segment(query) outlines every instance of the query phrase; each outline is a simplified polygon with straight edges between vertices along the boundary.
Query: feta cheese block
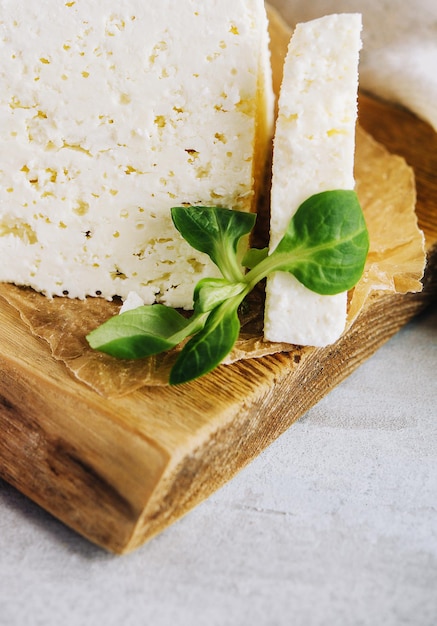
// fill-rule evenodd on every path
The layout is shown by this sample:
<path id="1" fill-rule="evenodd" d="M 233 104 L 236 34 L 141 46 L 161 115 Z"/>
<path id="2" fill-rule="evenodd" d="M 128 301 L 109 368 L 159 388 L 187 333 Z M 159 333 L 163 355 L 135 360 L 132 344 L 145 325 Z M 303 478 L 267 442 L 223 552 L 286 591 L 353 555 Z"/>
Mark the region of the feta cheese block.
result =
<path id="1" fill-rule="evenodd" d="M 252 210 L 267 144 L 271 135 L 273 101 L 269 61 L 267 19 L 263 0 L 205 2 L 201 0 L 95 0 L 42 0 L 36 4 L 25 0 L 0 0 L 0 280 L 33 287 L 47 295 L 123 297 L 134 291 L 145 303 L 162 302 L 173 307 L 191 307 L 194 284 L 202 277 L 214 275 L 215 269 L 207 256 L 193 250 L 182 239 L 171 222 L 170 207 L 182 205 L 222 206 L 247 211 Z"/>
<path id="2" fill-rule="evenodd" d="M 274 140 L 271 204 L 270 250 L 275 248 L 285 232 L 290 219 L 304 200 L 314 194 L 331 189 L 354 189 L 354 161 L 359 51 L 361 47 L 361 16 L 357 14 L 333 14 L 297 26 L 290 42 L 284 68 L 284 75 L 278 104 L 279 110 Z M 292 275 L 284 272 L 277 272 L 267 279 L 264 335 L 266 340 L 321 347 L 334 343 L 344 330 L 347 310 L 347 293 L 331 296 L 319 295 L 306 288 Z"/>

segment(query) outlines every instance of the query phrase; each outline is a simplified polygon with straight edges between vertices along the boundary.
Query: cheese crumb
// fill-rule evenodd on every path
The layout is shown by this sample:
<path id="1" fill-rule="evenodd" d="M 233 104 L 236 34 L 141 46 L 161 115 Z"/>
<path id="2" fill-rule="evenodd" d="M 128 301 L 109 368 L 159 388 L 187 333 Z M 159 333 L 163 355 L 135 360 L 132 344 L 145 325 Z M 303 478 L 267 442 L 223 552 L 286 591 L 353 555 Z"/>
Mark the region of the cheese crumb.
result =
<path id="1" fill-rule="evenodd" d="M 143 300 L 136 292 L 132 291 L 128 293 L 127 297 L 123 303 L 122 307 L 120 309 L 119 314 L 126 312 L 126 311 L 133 310 L 144 305 Z"/>

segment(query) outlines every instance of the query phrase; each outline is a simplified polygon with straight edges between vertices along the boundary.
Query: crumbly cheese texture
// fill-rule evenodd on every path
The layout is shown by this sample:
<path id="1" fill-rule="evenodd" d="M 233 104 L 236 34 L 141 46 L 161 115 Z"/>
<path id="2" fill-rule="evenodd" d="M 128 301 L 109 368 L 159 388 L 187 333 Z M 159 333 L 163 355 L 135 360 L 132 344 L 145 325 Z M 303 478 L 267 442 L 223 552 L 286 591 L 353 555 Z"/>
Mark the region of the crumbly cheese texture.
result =
<path id="1" fill-rule="evenodd" d="M 285 63 L 274 142 L 271 206 L 271 219 L 270 248 L 274 249 L 285 232 L 290 219 L 303 201 L 312 195 L 326 190 L 354 188 L 354 161 L 359 51 L 361 47 L 361 16 L 357 14 L 333 14 L 297 26 L 291 40 Z M 322 347 L 335 342 L 344 330 L 346 318 L 347 293 L 331 296 L 321 296 L 307 289 L 290 274 L 278 272 L 267 280 L 264 336 L 267 340 Z"/>
<path id="2" fill-rule="evenodd" d="M 272 97 L 268 50 L 267 18 L 263 1 L 143 0 L 72 1 L 46 0 L 36 3 L 23 0 L 0 0 L 0 280 L 30 286 L 48 295 L 124 297 L 135 290 L 145 303 L 160 301 L 173 307 L 191 307 L 194 284 L 202 277 L 215 274 L 208 257 L 193 250 L 182 240 L 171 222 L 170 207 L 182 205 L 214 205 L 251 211 L 271 127 Z"/>

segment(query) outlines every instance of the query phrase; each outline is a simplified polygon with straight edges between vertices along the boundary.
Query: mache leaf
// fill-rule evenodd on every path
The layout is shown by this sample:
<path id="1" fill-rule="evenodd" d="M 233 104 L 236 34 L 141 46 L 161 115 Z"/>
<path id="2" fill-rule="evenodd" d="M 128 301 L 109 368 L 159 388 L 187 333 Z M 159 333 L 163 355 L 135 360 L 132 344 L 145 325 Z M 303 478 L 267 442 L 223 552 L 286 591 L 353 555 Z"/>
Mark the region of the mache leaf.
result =
<path id="1" fill-rule="evenodd" d="M 169 381 L 171 385 L 181 384 L 195 379 L 208 373 L 218 366 L 231 350 L 238 338 L 240 327 L 240 323 L 237 312 L 238 306 L 230 301 L 224 303 L 210 313 L 203 329 L 192 337 L 183 348 L 171 371 Z"/>
<path id="2" fill-rule="evenodd" d="M 252 248 L 248 249 L 244 256 L 242 260 L 242 265 L 247 268 L 251 269 L 253 268 L 266 258 L 267 258 L 269 251 L 268 247 L 262 249 Z"/>
<path id="3" fill-rule="evenodd" d="M 356 284 L 363 272 L 369 246 L 369 238 L 362 210 L 355 192 L 351 190 L 336 190 L 318 193 L 305 200 L 290 221 L 287 231 L 276 248 L 266 261 L 266 268 L 270 272 L 273 268 L 292 273 L 300 282 L 313 291 L 323 295 L 332 295 L 349 290 Z"/>
<path id="4" fill-rule="evenodd" d="M 187 242 L 194 248 L 207 254 L 218 267 L 225 278 L 231 281 L 240 280 L 242 276 L 242 271 L 237 257 L 238 243 L 242 237 L 249 234 L 253 227 L 256 219 L 255 214 L 232 210 L 219 207 L 208 207 L 190 206 L 188 207 L 173 207 L 171 213 L 174 225 Z"/>
<path id="5" fill-rule="evenodd" d="M 200 280 L 195 287 L 194 296 L 194 308 L 196 312 L 201 313 L 207 312 L 217 307 L 224 302 L 240 294 L 245 288 L 244 282 L 230 282 L 223 278 L 206 278 Z"/>
<path id="6" fill-rule="evenodd" d="M 185 332 L 190 328 L 191 320 L 185 318 L 174 309 L 158 304 L 147 306 L 142 306 L 111 318 L 87 335 L 87 340 L 91 348 L 107 353 L 117 358 L 128 359 L 137 359 L 153 355 L 173 348 L 186 336 Z"/>

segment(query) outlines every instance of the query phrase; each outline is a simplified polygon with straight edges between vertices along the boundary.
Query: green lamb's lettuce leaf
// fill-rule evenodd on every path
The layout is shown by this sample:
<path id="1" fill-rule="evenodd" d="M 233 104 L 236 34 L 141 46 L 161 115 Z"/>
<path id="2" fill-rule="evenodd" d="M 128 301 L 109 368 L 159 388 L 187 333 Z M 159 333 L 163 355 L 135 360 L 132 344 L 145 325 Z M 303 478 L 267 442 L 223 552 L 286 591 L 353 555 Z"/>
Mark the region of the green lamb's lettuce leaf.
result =
<path id="1" fill-rule="evenodd" d="M 173 348 L 188 336 L 200 329 L 202 324 L 200 319 L 186 319 L 174 309 L 157 304 L 152 306 L 142 306 L 111 318 L 87 335 L 88 342 L 91 347 L 121 359 L 136 359 L 154 355 Z"/>
<path id="2" fill-rule="evenodd" d="M 240 280 L 243 276 L 241 266 L 238 262 L 237 255 L 238 244 L 242 236 L 249 234 L 255 224 L 256 216 L 251 213 L 240 212 L 217 207 L 203 207 L 191 206 L 189 207 L 174 207 L 171 211 L 172 218 L 175 226 L 183 237 L 193 248 L 207 254 L 218 267 L 225 278 L 230 281 Z"/>
<path id="3" fill-rule="evenodd" d="M 339 190 L 319 193 L 306 200 L 300 207 L 291 221 L 287 232 L 274 252 L 275 255 L 288 255 L 292 249 L 299 258 L 284 264 L 285 268 L 309 289 L 323 295 L 331 295 L 345 291 L 353 287 L 362 275 L 369 245 L 369 240 L 364 217 L 355 191 Z"/>
<path id="4" fill-rule="evenodd" d="M 254 266 L 245 279 L 250 281 L 254 279 L 258 281 L 276 271 L 283 271 L 291 273 L 310 290 L 323 295 L 334 295 L 351 289 L 358 281 L 363 271 L 369 245 L 369 238 L 363 214 L 356 193 L 350 190 L 336 190 L 323 192 L 312 196 L 304 201 L 290 221 L 287 231 L 273 252 Z"/>
<path id="5" fill-rule="evenodd" d="M 238 301 L 233 303 L 232 299 L 224 302 L 211 312 L 203 329 L 193 336 L 184 347 L 170 373 L 170 384 L 180 384 L 195 379 L 212 371 L 229 354 L 238 338 L 240 327 L 240 323 L 238 315 Z"/>
<path id="6" fill-rule="evenodd" d="M 311 196 L 299 207 L 289 224 L 286 232 L 274 251 L 250 249 L 241 260 L 239 256 L 239 245 L 241 238 L 249 234 L 254 225 L 255 215 L 216 207 L 176 207 L 172 209 L 172 219 L 177 229 L 192 247 L 209 255 L 222 273 L 222 278 L 208 278 L 200 280 L 194 291 L 194 313 L 188 320 L 174 310 L 159 304 L 141 307 L 110 319 L 87 336 L 90 346 L 119 358 L 140 358 L 171 349 L 189 337 L 170 373 L 170 384 L 180 384 L 197 378 L 213 370 L 232 349 L 238 337 L 240 326 L 238 310 L 241 303 L 259 281 L 278 271 L 290 272 L 309 289 L 323 295 L 331 295 L 348 290 L 354 286 L 362 274 L 369 246 L 369 238 L 363 214 L 355 192 L 344 190 L 333 190 Z M 244 267 L 250 268 L 246 274 Z"/>
<path id="7" fill-rule="evenodd" d="M 264 249 L 251 248 L 247 251 L 242 260 L 242 265 L 247 268 L 252 269 L 267 257 L 269 253 L 268 247 L 262 248 Z"/>
<path id="8" fill-rule="evenodd" d="M 217 307 L 224 302 L 239 295 L 245 290 L 245 286 L 244 281 L 233 283 L 223 278 L 206 278 L 199 281 L 195 288 L 194 295 L 194 308 L 195 312 L 202 313 L 210 311 Z"/>

